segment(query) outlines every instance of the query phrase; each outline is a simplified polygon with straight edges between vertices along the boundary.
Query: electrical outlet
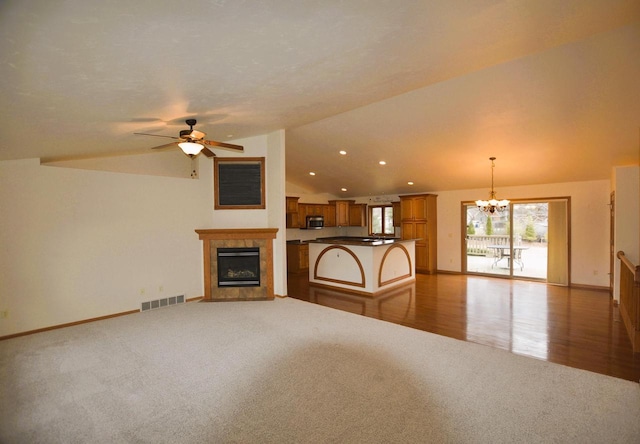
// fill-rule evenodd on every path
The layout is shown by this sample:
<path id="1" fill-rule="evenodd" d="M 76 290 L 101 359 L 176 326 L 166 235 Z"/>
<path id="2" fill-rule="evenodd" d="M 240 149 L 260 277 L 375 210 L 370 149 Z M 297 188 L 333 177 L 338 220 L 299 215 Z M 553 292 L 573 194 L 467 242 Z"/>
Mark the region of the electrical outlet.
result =
<path id="1" fill-rule="evenodd" d="M 145 292 L 145 288 L 141 288 L 139 291 L 140 295 L 144 295 L 146 291 Z"/>
<path id="2" fill-rule="evenodd" d="M 0 318 L 7 318 L 8 316 L 8 310 L 2 310 L 4 311 L 0 311 Z"/>
<path id="3" fill-rule="evenodd" d="M 161 284 L 158 288 L 158 291 L 159 293 L 163 292 L 163 287 Z"/>

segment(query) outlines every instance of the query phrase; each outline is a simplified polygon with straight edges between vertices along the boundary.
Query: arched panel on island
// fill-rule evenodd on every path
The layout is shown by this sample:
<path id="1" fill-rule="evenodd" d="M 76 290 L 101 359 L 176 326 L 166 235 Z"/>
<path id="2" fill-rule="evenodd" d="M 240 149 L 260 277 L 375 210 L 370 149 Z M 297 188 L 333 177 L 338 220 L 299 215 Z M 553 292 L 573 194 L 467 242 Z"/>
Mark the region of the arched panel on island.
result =
<path id="1" fill-rule="evenodd" d="M 409 251 L 401 244 L 392 244 L 385 252 L 382 258 L 378 278 L 378 287 L 382 287 L 411 277 L 413 274 L 413 267 Z"/>
<path id="2" fill-rule="evenodd" d="M 315 261 L 314 268 L 314 279 L 358 287 L 364 288 L 366 285 L 365 273 L 361 262 L 355 253 L 348 248 L 340 245 L 332 245 L 322 250 Z"/>

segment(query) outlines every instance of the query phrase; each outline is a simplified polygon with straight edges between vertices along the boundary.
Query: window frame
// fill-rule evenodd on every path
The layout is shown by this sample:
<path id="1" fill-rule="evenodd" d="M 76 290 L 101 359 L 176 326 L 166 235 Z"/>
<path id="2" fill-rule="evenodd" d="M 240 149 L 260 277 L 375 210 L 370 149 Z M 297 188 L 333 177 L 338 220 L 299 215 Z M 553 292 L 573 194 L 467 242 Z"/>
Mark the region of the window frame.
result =
<path id="1" fill-rule="evenodd" d="M 368 233 L 372 236 L 377 235 L 384 236 L 395 235 L 395 228 L 393 224 L 393 214 L 394 210 L 393 205 L 389 204 L 381 204 L 379 205 L 372 205 L 368 206 Z M 382 231 L 378 233 L 373 232 L 373 214 L 374 210 L 380 208 L 382 212 L 381 217 L 381 227 Z M 390 227 L 387 227 L 385 223 L 385 213 L 387 208 L 389 208 L 391 212 Z M 386 228 L 390 228 L 391 232 L 386 232 Z"/>

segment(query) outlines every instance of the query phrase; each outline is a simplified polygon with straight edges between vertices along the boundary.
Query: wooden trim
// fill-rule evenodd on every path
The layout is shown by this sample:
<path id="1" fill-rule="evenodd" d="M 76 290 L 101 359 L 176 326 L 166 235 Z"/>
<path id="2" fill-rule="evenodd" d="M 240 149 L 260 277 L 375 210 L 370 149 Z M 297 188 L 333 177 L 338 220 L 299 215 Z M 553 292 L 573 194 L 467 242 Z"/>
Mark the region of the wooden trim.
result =
<path id="1" fill-rule="evenodd" d="M 582 284 L 577 284 L 571 283 L 567 286 L 570 288 L 589 290 L 598 291 L 609 292 L 609 287 L 602 286 L 598 286 Z M 547 283 L 549 285 L 553 285 L 555 284 Z"/>
<path id="2" fill-rule="evenodd" d="M 362 296 L 366 296 L 370 297 L 374 295 L 373 293 L 347 288 L 337 287 L 329 285 L 313 282 L 309 282 L 309 286 L 317 287 L 325 289 L 334 291 L 339 290 L 339 291 Z"/>
<path id="3" fill-rule="evenodd" d="M 361 287 L 366 287 L 366 283 L 365 274 L 363 267 L 358 257 L 349 249 L 343 246 L 339 245 L 335 245 L 326 248 L 319 254 L 314 265 L 314 279 L 322 280 L 346 285 L 351 285 Z M 359 268 L 361 275 L 361 283 L 355 282 L 345 281 L 334 279 L 318 276 L 318 266 L 324 254 L 334 249 L 339 249 L 344 251 L 354 258 L 355 261 Z"/>
<path id="4" fill-rule="evenodd" d="M 402 244 L 393 244 L 386 250 L 381 261 L 381 263 L 378 275 L 378 287 L 382 287 L 393 283 L 398 281 L 404 279 L 411 277 L 413 268 L 409 252 Z M 386 259 L 390 251 L 396 248 L 400 248 L 405 254 L 409 267 L 409 273 L 404 275 L 393 278 L 383 282 L 382 279 L 382 274 L 384 267 Z"/>
<path id="5" fill-rule="evenodd" d="M 210 239 L 275 239 L 278 228 L 253 228 L 235 229 L 198 229 L 194 231 L 199 234 L 199 240 Z"/>
<path id="6" fill-rule="evenodd" d="M 195 297 L 186 299 L 186 302 L 195 302 L 199 301 L 203 299 L 203 296 L 197 296 L 199 297 Z"/>
<path id="7" fill-rule="evenodd" d="M 636 284 L 640 284 L 640 266 L 636 266 L 628 259 L 623 251 L 618 251 L 616 255 L 620 259 L 622 264 L 624 265 L 630 270 L 634 277 L 634 281 Z"/>
<path id="8" fill-rule="evenodd" d="M 620 275 L 620 302 L 619 311 L 621 315 L 633 349 L 634 353 L 640 352 L 640 283 L 638 279 L 640 266 L 635 266 L 625 255 L 623 251 L 618 251 L 616 255 L 621 260 Z"/>
<path id="9" fill-rule="evenodd" d="M 118 317 L 131 314 L 140 313 L 139 309 L 133 310 L 88 319 L 62 324 L 42 328 L 18 333 L 8 335 L 0 337 L 0 340 L 4 340 L 49 331 L 69 327 L 83 324 Z"/>
<path id="10" fill-rule="evenodd" d="M 214 209 L 218 210 L 233 209 L 266 209 L 265 190 L 265 157 L 253 157 L 231 158 L 227 157 L 223 158 L 218 157 L 214 157 Z M 260 182 L 261 201 L 259 204 L 243 205 L 221 205 L 219 193 L 220 188 L 219 181 L 219 164 L 245 164 L 260 163 Z"/>
<path id="11" fill-rule="evenodd" d="M 245 298 L 241 298 L 207 299 L 203 299 L 199 302 L 207 303 L 214 302 L 223 302 L 256 301 L 272 301 L 275 297 L 271 297 L 267 296 L 268 297 L 251 298 L 250 300 Z"/>

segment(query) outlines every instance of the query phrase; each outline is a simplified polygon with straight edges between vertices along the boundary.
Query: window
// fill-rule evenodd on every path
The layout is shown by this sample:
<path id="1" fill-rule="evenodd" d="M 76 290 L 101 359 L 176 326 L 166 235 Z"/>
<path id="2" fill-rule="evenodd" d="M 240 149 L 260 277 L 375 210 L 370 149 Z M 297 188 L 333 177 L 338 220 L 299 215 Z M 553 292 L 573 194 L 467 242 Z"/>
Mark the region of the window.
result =
<path id="1" fill-rule="evenodd" d="M 369 206 L 369 219 L 370 223 L 369 228 L 369 233 L 372 235 L 381 235 L 394 234 L 393 217 L 393 206 Z"/>

